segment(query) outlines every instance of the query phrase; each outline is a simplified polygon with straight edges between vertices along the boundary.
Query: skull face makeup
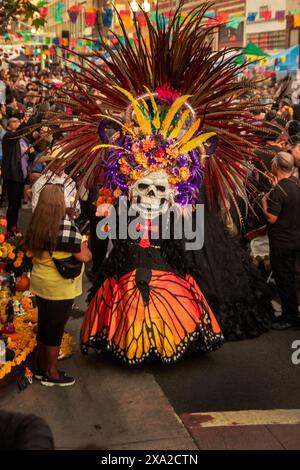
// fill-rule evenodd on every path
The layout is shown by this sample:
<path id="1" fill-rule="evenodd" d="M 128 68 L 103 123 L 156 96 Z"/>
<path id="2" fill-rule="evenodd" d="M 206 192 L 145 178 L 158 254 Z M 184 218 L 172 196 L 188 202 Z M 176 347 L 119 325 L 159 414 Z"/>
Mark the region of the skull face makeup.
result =
<path id="1" fill-rule="evenodd" d="M 140 214 L 143 218 L 152 220 L 158 216 L 158 215 L 166 213 L 168 209 L 174 202 L 174 193 L 169 184 L 167 174 L 163 171 L 157 172 L 150 173 L 139 180 L 131 186 L 130 195 L 131 204 L 132 208 Z"/>

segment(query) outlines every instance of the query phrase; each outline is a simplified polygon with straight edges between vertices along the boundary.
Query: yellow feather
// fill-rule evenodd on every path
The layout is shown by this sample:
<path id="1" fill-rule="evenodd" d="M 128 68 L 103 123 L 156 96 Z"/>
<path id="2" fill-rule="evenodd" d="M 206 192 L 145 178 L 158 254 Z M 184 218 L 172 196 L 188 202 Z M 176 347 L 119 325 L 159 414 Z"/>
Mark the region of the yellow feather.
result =
<path id="1" fill-rule="evenodd" d="M 176 138 L 182 129 L 185 124 L 188 117 L 190 113 L 190 111 L 188 108 L 182 115 L 179 122 L 178 123 L 173 130 L 169 136 L 170 139 L 172 139 Z"/>
<path id="2" fill-rule="evenodd" d="M 201 135 L 189 141 L 187 144 L 180 148 L 180 153 L 182 154 L 186 154 L 205 142 L 216 134 L 215 132 L 210 132 Z"/>
<path id="3" fill-rule="evenodd" d="M 153 110 L 154 118 L 152 119 L 152 123 L 156 130 L 160 129 L 161 124 L 158 109 L 158 107 L 153 94 L 145 85 L 144 87 L 145 89 L 149 95 L 151 102 Z"/>
<path id="4" fill-rule="evenodd" d="M 183 95 L 174 102 L 171 107 L 163 123 L 160 133 L 165 137 L 169 128 L 170 128 L 172 122 L 175 116 L 182 106 L 187 100 L 191 95 Z"/>
<path id="5" fill-rule="evenodd" d="M 133 96 L 131 93 L 124 89 L 118 86 L 113 86 L 129 99 L 133 106 L 133 108 L 138 125 L 141 129 L 144 134 L 146 135 L 150 135 L 151 133 L 151 122 L 145 115 L 138 102 Z"/>
<path id="6" fill-rule="evenodd" d="M 182 137 L 179 142 L 179 146 L 181 147 L 182 146 L 191 140 L 191 139 L 198 130 L 200 125 L 201 120 L 199 119 L 197 119 L 193 125 L 190 128 Z"/>
<path id="7" fill-rule="evenodd" d="M 92 152 L 93 152 L 100 149 L 115 149 L 124 151 L 126 153 L 130 153 L 129 151 L 122 147 L 109 144 L 100 144 L 94 147 L 93 146 Z"/>
<path id="8" fill-rule="evenodd" d="M 144 87 L 145 89 L 149 95 L 151 102 L 154 114 L 156 114 L 156 113 L 158 109 L 156 101 L 155 101 L 153 93 L 145 86 Z"/>
<path id="9" fill-rule="evenodd" d="M 130 128 L 121 123 L 120 121 L 110 116 L 103 114 L 96 114 L 96 116 L 105 118 L 117 123 L 124 129 L 131 134 L 136 137 L 136 135 L 134 131 Z"/>

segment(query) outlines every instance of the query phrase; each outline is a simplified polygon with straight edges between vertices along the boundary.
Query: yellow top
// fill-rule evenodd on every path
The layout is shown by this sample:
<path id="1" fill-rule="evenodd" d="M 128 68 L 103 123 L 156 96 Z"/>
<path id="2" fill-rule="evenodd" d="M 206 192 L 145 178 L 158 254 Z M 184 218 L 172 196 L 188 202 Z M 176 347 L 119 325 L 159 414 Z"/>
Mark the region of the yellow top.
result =
<path id="1" fill-rule="evenodd" d="M 30 282 L 30 289 L 33 294 L 48 300 L 64 300 L 73 299 L 82 294 L 82 278 L 84 269 L 84 265 L 81 273 L 76 279 L 66 279 L 61 276 L 58 271 L 49 253 L 45 251 L 40 258 L 34 257 L 33 260 L 33 267 Z M 70 257 L 70 253 L 58 251 L 53 251 L 53 257 L 60 259 Z"/>

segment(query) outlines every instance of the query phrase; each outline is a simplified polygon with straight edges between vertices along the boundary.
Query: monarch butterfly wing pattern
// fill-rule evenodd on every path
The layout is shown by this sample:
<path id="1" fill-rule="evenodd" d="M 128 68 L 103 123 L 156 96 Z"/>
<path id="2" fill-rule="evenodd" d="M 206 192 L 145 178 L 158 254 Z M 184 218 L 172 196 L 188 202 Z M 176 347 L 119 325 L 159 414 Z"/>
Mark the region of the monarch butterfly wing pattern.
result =
<path id="1" fill-rule="evenodd" d="M 149 284 L 150 292 L 148 303 L 145 302 L 136 283 L 136 271 L 126 274 L 118 281 L 114 278 L 107 279 L 97 292 L 85 315 L 82 330 L 82 345 L 93 346 L 103 343 L 118 357 L 128 363 L 133 364 L 141 362 L 149 357 L 157 356 L 164 362 L 174 362 L 182 356 L 189 346 L 192 340 L 200 342 L 207 350 L 212 350 L 222 344 L 223 338 L 218 324 L 215 318 L 193 278 L 180 278 L 173 273 L 153 270 Z"/>

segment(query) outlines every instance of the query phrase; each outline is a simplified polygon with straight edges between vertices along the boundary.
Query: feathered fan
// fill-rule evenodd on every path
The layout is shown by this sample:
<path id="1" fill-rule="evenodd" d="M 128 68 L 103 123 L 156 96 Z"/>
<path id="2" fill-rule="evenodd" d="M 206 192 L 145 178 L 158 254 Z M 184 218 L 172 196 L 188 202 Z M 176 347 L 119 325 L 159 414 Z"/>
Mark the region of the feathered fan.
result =
<path id="1" fill-rule="evenodd" d="M 143 34 L 134 14 L 136 41 L 131 43 L 121 18 L 119 20 L 123 36 L 122 41 L 115 35 L 116 45 L 112 50 L 103 40 L 102 48 L 105 53 L 95 52 L 95 58 L 102 59 L 103 66 L 97 66 L 93 60 L 76 54 L 83 60 L 79 71 L 68 71 L 69 80 L 57 93 L 57 101 L 65 105 L 76 114 L 76 120 L 70 121 L 69 117 L 61 115 L 54 118 L 53 123 L 64 123 L 66 135 L 61 142 L 60 161 L 62 166 L 73 165 L 72 176 L 83 184 L 95 177 L 101 177 L 101 166 L 105 159 L 105 148 L 100 145 L 98 131 L 100 115 L 117 116 L 124 116 L 124 112 L 130 103 L 129 95 L 136 97 L 145 94 L 145 88 L 153 92 L 167 83 L 181 96 L 190 95 L 189 102 L 200 122 L 199 132 L 217 134 L 210 146 L 204 159 L 205 185 L 209 201 L 217 200 L 226 206 L 226 200 L 233 197 L 238 193 L 246 194 L 247 189 L 253 191 L 248 179 L 249 165 L 253 158 L 255 148 L 259 142 L 251 111 L 255 106 L 251 100 L 238 100 L 256 87 L 253 81 L 240 80 L 239 75 L 243 70 L 243 66 L 237 64 L 235 60 L 241 53 L 233 49 L 214 52 L 212 48 L 212 37 L 216 27 L 208 27 L 206 13 L 214 4 L 210 2 L 197 7 L 190 12 L 183 21 L 179 20 L 184 1 L 181 1 L 168 25 L 160 21 L 158 10 L 156 25 L 150 22 L 148 15 L 144 13 L 147 26 Z M 129 92 L 128 97 L 124 93 L 124 89 Z M 172 130 L 176 135 L 176 127 Z"/>

